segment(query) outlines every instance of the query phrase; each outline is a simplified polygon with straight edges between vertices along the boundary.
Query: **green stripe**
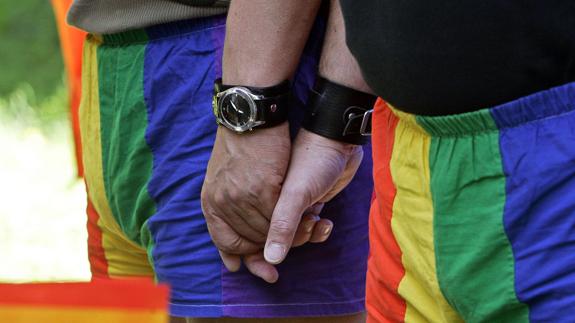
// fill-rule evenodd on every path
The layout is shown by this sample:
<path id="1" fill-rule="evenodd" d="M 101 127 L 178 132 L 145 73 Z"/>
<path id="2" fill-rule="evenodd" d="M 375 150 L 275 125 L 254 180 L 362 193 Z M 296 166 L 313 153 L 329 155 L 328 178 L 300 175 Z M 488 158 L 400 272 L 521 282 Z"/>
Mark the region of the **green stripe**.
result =
<path id="1" fill-rule="evenodd" d="M 128 43 L 132 44 L 137 43 L 144 45 L 148 40 L 148 36 L 144 29 L 135 29 L 137 30 L 132 30 L 113 34 L 109 34 L 103 35 L 103 43 L 107 45 L 124 45 Z"/>
<path id="2" fill-rule="evenodd" d="M 146 44 L 135 44 L 124 46 L 108 46 L 104 44 L 98 48 L 98 63 L 101 125 L 103 168 L 106 193 L 113 214 L 126 236 L 131 240 L 145 248 L 150 252 L 151 245 L 150 236 L 145 221 L 156 212 L 156 206 L 147 189 L 147 185 L 151 176 L 153 160 L 152 153 L 145 140 L 145 133 L 147 126 L 147 110 L 144 99 L 143 78 L 145 51 Z"/>
<path id="3" fill-rule="evenodd" d="M 506 196 L 505 187 L 506 180 L 502 167 L 498 131 L 486 131 L 480 134 L 460 136 L 433 137 L 430 149 L 430 167 L 431 189 L 434 208 L 434 230 L 437 272 L 441 289 L 450 304 L 459 312 L 466 322 L 528 322 L 528 308 L 517 300 L 514 287 L 514 261 L 511 246 L 503 228 L 503 215 Z M 472 128 L 487 122 L 487 128 L 496 129 L 496 126 L 488 111 L 476 112 L 477 121 L 467 116 L 465 120 L 449 120 L 450 124 L 458 124 L 463 128 Z M 446 120 L 435 118 L 418 118 L 418 123 L 430 132 Z"/>

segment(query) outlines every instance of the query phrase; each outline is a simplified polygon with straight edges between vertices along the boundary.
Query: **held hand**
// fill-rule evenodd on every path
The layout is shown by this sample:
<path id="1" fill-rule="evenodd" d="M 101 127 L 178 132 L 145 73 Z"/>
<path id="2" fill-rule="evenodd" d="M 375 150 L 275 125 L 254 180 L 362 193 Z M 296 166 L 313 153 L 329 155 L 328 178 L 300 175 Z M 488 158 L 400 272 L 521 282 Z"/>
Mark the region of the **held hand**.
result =
<path id="1" fill-rule="evenodd" d="M 321 219 L 318 215 L 323 207 L 323 203 L 319 203 L 309 208 L 304 214 L 298 227 L 291 247 L 297 247 L 309 242 L 323 242 L 329 237 L 333 223 L 327 219 Z M 262 249 L 256 253 L 243 256 L 243 260 L 246 267 L 252 274 L 261 278 L 269 283 L 274 283 L 279 279 L 279 274 L 276 268 L 272 265 L 265 261 Z M 229 271 L 238 271 L 241 265 L 241 256 L 235 255 L 219 251 L 222 259 L 226 267 Z"/>
<path id="2" fill-rule="evenodd" d="M 333 224 L 330 220 L 324 219 L 320 219 L 316 214 L 320 213 L 322 205 L 311 207 L 302 218 L 297 229 L 292 245 L 293 248 L 304 244 L 308 242 L 322 242 L 328 239 Z M 278 280 L 279 276 L 278 272 L 275 266 L 265 261 L 263 254 L 263 250 L 256 253 L 244 256 L 243 260 L 246 267 L 252 274 L 261 278 L 269 283 L 274 283 Z M 236 266 L 239 270 L 240 262 L 238 255 L 235 259 L 229 259 L 228 264 L 231 260 Z"/>
<path id="3" fill-rule="evenodd" d="M 269 220 L 279 196 L 282 184 L 288 165 L 291 147 L 287 122 L 279 126 L 267 129 L 263 129 L 243 134 L 237 134 L 223 127 L 219 127 L 212 153 L 208 166 L 201 196 L 202 207 L 210 234 L 217 248 L 225 254 L 240 255 L 255 253 L 261 249 L 266 238 L 269 226 Z"/>
<path id="4" fill-rule="evenodd" d="M 278 279 L 277 269 L 264 260 L 262 250 L 269 227 L 269 219 L 279 196 L 283 179 L 289 161 L 290 145 L 287 124 L 268 129 L 261 129 L 253 133 L 237 135 L 224 128 L 219 129 L 202 190 L 202 206 L 210 234 L 227 269 L 235 272 L 241 267 L 241 256 L 244 256 L 244 263 L 250 272 L 268 282 L 273 283 Z M 328 219 L 320 219 L 318 215 L 323 207 L 323 203 L 318 203 L 311 206 L 305 211 L 300 223 L 296 224 L 297 230 L 291 246 L 296 247 L 309 241 L 322 242 L 328 238 L 333 224 Z"/>
<path id="5" fill-rule="evenodd" d="M 311 206 L 317 203 L 327 202 L 343 189 L 352 179 L 360 165 L 363 155 L 362 147 L 332 140 L 301 129 L 294 143 L 289 168 L 280 196 L 273 213 L 264 253 L 266 261 L 271 264 L 277 264 L 283 261 L 293 240 L 303 214 Z M 331 226 L 323 228 L 323 234 L 330 234 Z M 312 237 L 310 241 L 314 241 Z"/>

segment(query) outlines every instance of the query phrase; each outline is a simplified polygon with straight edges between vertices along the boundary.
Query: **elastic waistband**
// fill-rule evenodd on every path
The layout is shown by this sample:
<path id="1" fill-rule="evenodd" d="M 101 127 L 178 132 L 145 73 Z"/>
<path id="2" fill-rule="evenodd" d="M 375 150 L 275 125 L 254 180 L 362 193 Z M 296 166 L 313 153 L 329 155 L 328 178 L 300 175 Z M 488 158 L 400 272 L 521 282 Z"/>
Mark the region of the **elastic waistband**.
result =
<path id="1" fill-rule="evenodd" d="M 392 108 L 395 115 L 403 121 L 415 124 L 433 136 L 459 136 L 470 135 L 515 127 L 534 121 L 561 115 L 575 110 L 575 82 L 573 82 L 529 95 L 495 107 L 466 113 L 444 116 L 419 116 L 406 113 Z"/>
<path id="2" fill-rule="evenodd" d="M 177 36 L 195 32 L 219 26 L 224 25 L 226 20 L 226 15 L 217 15 L 208 17 L 196 18 L 188 20 L 177 21 L 159 25 L 112 34 L 106 34 L 99 36 L 105 45 L 122 45 L 144 43 L 149 41 Z"/>

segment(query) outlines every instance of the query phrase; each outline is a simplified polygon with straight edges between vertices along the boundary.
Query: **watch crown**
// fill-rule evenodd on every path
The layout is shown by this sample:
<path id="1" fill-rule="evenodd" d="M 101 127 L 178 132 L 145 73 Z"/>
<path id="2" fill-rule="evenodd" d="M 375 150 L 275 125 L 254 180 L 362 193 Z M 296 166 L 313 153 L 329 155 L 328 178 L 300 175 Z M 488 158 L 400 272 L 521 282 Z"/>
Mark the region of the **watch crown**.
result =
<path id="1" fill-rule="evenodd" d="M 272 104 L 270 107 L 270 110 L 272 113 L 277 111 L 277 106 L 276 104 Z"/>
<path id="2" fill-rule="evenodd" d="M 216 95 L 215 94 L 212 98 L 212 107 L 214 115 L 218 115 L 217 113 L 218 109 L 217 105 L 218 101 L 217 103 L 218 100 Z"/>

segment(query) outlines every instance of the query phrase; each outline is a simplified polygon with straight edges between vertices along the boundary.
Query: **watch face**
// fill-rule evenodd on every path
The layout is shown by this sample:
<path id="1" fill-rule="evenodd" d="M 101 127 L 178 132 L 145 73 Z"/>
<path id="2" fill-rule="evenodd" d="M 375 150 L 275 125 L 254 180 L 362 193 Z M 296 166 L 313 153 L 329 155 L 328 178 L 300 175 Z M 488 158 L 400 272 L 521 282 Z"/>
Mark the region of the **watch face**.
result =
<path id="1" fill-rule="evenodd" d="M 250 128 L 255 118 L 255 107 L 252 99 L 245 93 L 237 90 L 235 91 L 231 91 L 227 93 L 221 98 L 220 109 L 220 114 L 223 120 L 230 126 L 239 131 L 243 131 Z"/>

